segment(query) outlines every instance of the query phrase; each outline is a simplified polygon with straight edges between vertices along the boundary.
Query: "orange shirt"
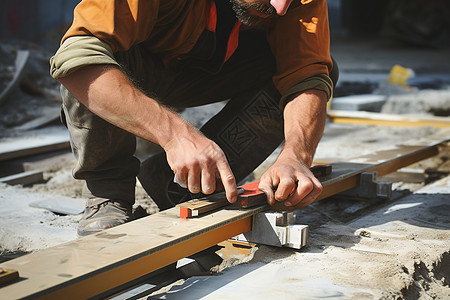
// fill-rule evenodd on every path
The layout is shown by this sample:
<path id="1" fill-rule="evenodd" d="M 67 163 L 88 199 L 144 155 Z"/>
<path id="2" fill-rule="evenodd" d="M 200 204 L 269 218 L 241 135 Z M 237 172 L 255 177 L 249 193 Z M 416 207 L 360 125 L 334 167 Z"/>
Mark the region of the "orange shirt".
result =
<path id="1" fill-rule="evenodd" d="M 124 51 L 137 44 L 143 43 L 149 51 L 158 55 L 166 62 L 189 52 L 193 47 L 204 30 L 214 31 L 215 13 L 215 6 L 212 0 L 84 0 L 75 8 L 73 23 L 63 38 L 62 42 L 69 37 L 91 35 L 96 37 L 108 44 L 114 52 Z M 273 79 L 276 86 L 282 94 L 287 90 L 307 78 L 319 74 L 328 74 L 332 66 L 329 48 L 329 30 L 326 0 L 294 0 L 287 14 L 269 20 L 265 27 L 267 31 L 267 39 L 274 55 L 276 60 L 277 69 Z M 241 26 L 240 31 L 247 27 Z"/>

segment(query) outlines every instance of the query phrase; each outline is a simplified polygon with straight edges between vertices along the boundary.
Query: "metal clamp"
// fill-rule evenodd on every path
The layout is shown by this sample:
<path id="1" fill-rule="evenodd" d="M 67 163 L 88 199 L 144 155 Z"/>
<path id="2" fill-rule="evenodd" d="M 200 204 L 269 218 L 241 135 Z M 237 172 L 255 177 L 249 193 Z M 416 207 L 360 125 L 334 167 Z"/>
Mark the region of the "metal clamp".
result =
<path id="1" fill-rule="evenodd" d="M 339 195 L 362 198 L 370 198 L 368 199 L 379 198 L 390 199 L 392 192 L 392 182 L 387 182 L 377 181 L 377 171 L 373 172 L 364 172 L 360 174 L 359 181 L 360 181 L 358 186 L 343 192 L 339 193 Z"/>
<path id="2" fill-rule="evenodd" d="M 295 224 L 295 220 L 293 212 L 262 212 L 253 216 L 252 227 L 251 231 L 241 234 L 233 238 L 236 240 L 268 245 L 272 246 L 293 248 L 298 250 L 307 244 L 308 232 L 308 225 Z"/>

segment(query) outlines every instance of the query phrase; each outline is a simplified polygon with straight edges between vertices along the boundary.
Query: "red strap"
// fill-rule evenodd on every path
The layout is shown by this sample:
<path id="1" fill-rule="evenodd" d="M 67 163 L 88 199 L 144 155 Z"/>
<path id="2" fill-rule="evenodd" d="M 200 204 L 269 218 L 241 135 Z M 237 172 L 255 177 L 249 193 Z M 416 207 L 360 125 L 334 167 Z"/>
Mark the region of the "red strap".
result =
<path id="1" fill-rule="evenodd" d="M 252 196 L 257 195 L 263 193 L 262 191 L 258 189 L 258 187 L 260 183 L 260 181 L 256 181 L 254 182 L 248 183 L 244 185 L 240 186 L 246 190 L 240 195 L 243 196 Z M 297 184 L 292 190 L 290 194 L 293 194 L 295 191 L 297 187 Z"/>
<path id="2" fill-rule="evenodd" d="M 209 31 L 214 32 L 216 31 L 217 17 L 217 11 L 216 6 L 214 1 L 213 0 L 209 13 L 209 15 L 207 15 L 206 28 Z"/>
<path id="3" fill-rule="evenodd" d="M 238 47 L 239 37 L 239 29 L 242 23 L 239 21 L 237 21 L 234 26 L 231 32 L 228 42 L 227 50 L 225 58 L 225 62 L 226 61 L 230 58 L 237 48 Z"/>
<path id="4" fill-rule="evenodd" d="M 251 196 L 263 193 L 263 192 L 258 189 L 258 188 L 260 181 L 256 181 L 243 185 L 242 187 L 245 191 L 240 195 L 243 196 Z"/>

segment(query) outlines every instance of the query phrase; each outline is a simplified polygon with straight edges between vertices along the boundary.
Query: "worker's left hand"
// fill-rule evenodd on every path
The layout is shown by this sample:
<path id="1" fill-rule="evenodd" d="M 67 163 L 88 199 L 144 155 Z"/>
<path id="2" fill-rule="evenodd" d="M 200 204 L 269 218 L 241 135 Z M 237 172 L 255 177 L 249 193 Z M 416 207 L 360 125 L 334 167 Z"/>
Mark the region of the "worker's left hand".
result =
<path id="1" fill-rule="evenodd" d="M 278 202 L 283 202 L 288 209 L 295 209 L 310 205 L 319 196 L 322 191 L 322 186 L 318 179 L 314 176 L 306 165 L 302 161 L 291 155 L 283 153 L 283 150 L 275 163 L 264 173 L 260 180 L 259 189 L 263 191 L 267 196 L 269 205 L 272 205 Z"/>

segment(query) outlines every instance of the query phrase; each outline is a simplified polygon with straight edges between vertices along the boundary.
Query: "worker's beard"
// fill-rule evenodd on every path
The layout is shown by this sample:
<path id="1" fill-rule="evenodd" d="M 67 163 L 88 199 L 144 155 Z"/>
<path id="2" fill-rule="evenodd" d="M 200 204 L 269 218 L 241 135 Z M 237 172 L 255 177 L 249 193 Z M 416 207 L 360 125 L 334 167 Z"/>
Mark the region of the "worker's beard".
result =
<path id="1" fill-rule="evenodd" d="M 265 3 L 249 3 L 241 2 L 241 0 L 230 0 L 234 11 L 238 20 L 242 22 L 243 24 L 251 26 L 256 25 L 264 21 L 265 19 L 255 15 L 250 14 L 248 10 L 253 9 L 264 14 L 270 15 L 272 17 L 277 15 L 275 8 L 269 4 Z"/>

